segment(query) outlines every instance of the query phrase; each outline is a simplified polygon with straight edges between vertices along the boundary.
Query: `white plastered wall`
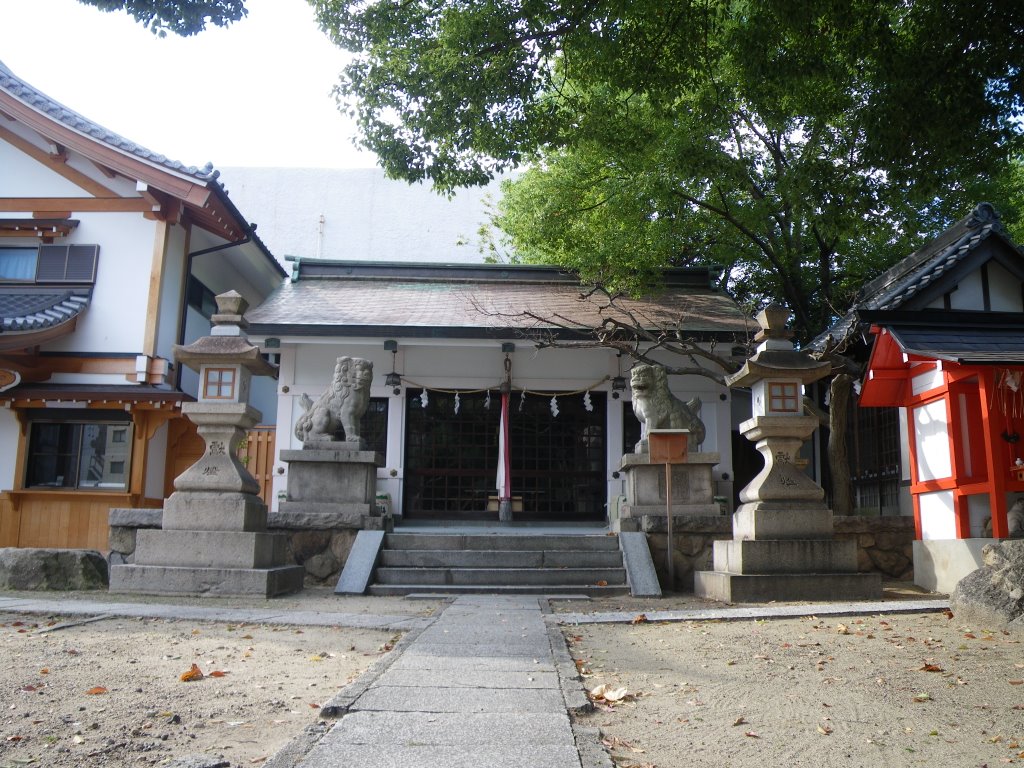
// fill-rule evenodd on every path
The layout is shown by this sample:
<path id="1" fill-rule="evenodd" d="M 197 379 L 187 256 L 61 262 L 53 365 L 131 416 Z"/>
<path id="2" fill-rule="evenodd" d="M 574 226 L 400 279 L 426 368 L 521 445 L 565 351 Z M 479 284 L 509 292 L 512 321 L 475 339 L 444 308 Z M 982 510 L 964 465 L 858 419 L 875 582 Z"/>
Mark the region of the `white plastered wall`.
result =
<path id="1" fill-rule="evenodd" d="M 369 359 L 375 364 L 371 396 L 389 398 L 388 451 L 383 468 L 378 469 L 378 492 L 390 493 L 394 509 L 399 512 L 402 496 L 405 392 L 396 397 L 384 383 L 385 375 L 391 371 L 392 355 L 384 349 L 384 339 L 359 338 L 350 340 L 326 339 L 322 341 L 282 339 L 277 411 L 277 451 L 302 447 L 293 433 L 294 424 L 303 411 L 299 401 L 304 392 L 314 400 L 328 387 L 337 357 L 344 355 Z M 607 394 L 607 484 L 609 504 L 623 491 L 622 479 L 614 477 L 622 457 L 622 413 L 630 407 L 628 390 L 620 400 L 612 397 L 610 379 L 620 371 L 614 351 L 601 349 L 557 349 L 537 350 L 519 339 L 511 356 L 513 388 L 545 392 L 571 392 L 588 388 Z M 504 374 L 501 340 L 399 339 L 396 369 L 403 377 L 403 386 L 452 389 L 481 389 L 493 387 L 496 396 Z M 721 453 L 721 463 L 713 470 L 716 481 L 731 475 L 731 405 L 728 390 L 703 376 L 669 377 L 671 390 L 684 402 L 697 395 L 703 403 L 701 416 L 708 432 L 701 451 Z M 287 465 L 279 461 L 275 464 L 273 509 L 287 488 Z M 620 372 L 629 380 L 628 364 L 624 362 Z"/>
<path id="2" fill-rule="evenodd" d="M 13 411 L 8 408 L 0 408 L 0 490 L 9 489 L 15 487 L 15 474 L 20 433 L 20 425 Z"/>

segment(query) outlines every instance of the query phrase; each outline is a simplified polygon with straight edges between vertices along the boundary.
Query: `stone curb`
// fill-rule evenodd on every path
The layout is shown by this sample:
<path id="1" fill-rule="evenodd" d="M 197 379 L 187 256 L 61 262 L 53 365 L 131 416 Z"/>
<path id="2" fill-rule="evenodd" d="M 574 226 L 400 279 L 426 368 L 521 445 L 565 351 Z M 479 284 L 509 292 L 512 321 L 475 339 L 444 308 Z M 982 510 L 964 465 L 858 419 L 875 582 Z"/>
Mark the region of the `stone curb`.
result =
<path id="1" fill-rule="evenodd" d="M 820 616 L 850 616 L 874 614 L 897 614 L 939 612 L 949 608 L 949 601 L 945 599 L 928 600 L 814 604 L 770 605 L 709 609 L 699 609 L 676 611 L 643 611 L 647 622 L 655 623 L 666 622 L 799 618 L 811 615 Z M 563 625 L 603 624 L 608 623 L 633 623 L 639 612 L 621 612 L 545 614 L 545 621 L 550 624 Z"/>
<path id="2" fill-rule="evenodd" d="M 397 661 L 408 647 L 430 624 L 406 631 L 389 652 L 369 666 L 356 680 L 346 686 L 321 708 L 320 716 L 324 718 L 337 719 L 344 716 L 358 697 L 365 693 L 367 689 Z"/>

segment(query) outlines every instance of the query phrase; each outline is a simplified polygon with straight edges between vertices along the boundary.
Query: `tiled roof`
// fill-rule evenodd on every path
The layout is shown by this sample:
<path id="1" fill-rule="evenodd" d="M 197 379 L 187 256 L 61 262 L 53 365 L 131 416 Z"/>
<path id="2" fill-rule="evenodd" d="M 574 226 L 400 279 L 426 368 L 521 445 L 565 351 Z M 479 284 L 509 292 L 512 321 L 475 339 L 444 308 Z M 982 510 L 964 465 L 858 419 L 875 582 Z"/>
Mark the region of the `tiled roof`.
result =
<path id="1" fill-rule="evenodd" d="M 902 308 L 917 295 L 942 278 L 972 253 L 980 244 L 993 235 L 999 236 L 1012 247 L 1016 248 L 1007 238 L 998 214 L 989 203 L 981 203 L 969 215 L 952 226 L 939 236 L 868 283 L 862 289 L 858 299 L 843 318 L 811 342 L 811 348 L 824 350 L 830 339 L 841 344 L 856 333 L 859 323 L 857 312 L 879 310 L 896 310 Z"/>
<path id="2" fill-rule="evenodd" d="M 1024 361 L 1024 314 L 1011 312 L 960 311 L 952 313 L 935 310 L 917 311 L 866 311 L 861 318 L 866 322 L 884 326 L 896 342 L 903 353 L 965 364 L 1019 364 Z"/>
<path id="3" fill-rule="evenodd" d="M 5 333 L 38 331 L 70 321 L 86 309 L 90 302 L 91 288 L 17 287 L 2 287 L 0 291 L 0 329 Z"/>
<path id="4" fill-rule="evenodd" d="M 46 95 L 19 78 L 0 61 L 0 87 L 23 102 L 63 124 L 71 129 L 149 162 L 175 172 L 193 177 L 202 182 L 207 182 L 216 178 L 216 173 L 210 163 L 202 169 L 185 165 L 139 145 L 95 123 Z"/>
<path id="5" fill-rule="evenodd" d="M 747 319 L 731 297 L 711 288 L 707 270 L 671 270 L 661 294 L 640 299 L 618 299 L 618 309 L 609 308 L 603 295 L 582 299 L 587 290 L 573 278 L 551 267 L 524 267 L 501 265 L 440 265 L 302 261 L 298 279 L 287 283 L 246 315 L 252 334 L 283 335 L 373 335 L 501 337 L 528 330 L 547 332 L 562 326 L 584 330 L 599 326 L 607 318 L 629 321 L 630 317 L 645 328 L 682 327 L 688 334 L 709 336 L 747 333 Z"/>

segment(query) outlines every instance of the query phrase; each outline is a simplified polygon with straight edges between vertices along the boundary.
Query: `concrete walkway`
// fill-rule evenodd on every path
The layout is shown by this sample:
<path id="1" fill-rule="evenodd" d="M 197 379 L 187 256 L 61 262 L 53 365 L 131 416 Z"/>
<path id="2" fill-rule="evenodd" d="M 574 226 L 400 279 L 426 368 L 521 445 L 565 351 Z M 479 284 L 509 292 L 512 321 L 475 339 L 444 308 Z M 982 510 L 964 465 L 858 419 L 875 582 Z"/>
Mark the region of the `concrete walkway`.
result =
<path id="1" fill-rule="evenodd" d="M 557 628 L 545 624 L 537 597 L 460 596 L 428 628 L 418 633 L 393 663 L 347 705 L 347 713 L 296 767 L 301 768 L 504 768 L 511 764 L 542 768 L 581 768 L 581 758 L 567 711 L 587 705 L 578 683 L 564 690 L 563 683 L 575 678 L 574 667 Z"/>
<path id="2" fill-rule="evenodd" d="M 327 731 L 310 729 L 265 764 L 271 768 L 504 768 L 513 764 L 534 768 L 612 768 L 610 758 L 600 746 L 598 731 L 573 725 L 572 715 L 590 707 L 560 630 L 562 624 L 629 622 L 636 616 L 624 612 L 548 614 L 545 597 L 468 595 L 455 598 L 436 615 L 428 617 L 245 607 L 234 609 L 213 606 L 10 597 L 0 597 L 0 611 L 93 616 L 128 616 L 272 623 L 332 625 L 402 630 L 406 632 L 393 650 L 326 704 L 322 715 L 336 719 Z M 646 612 L 648 621 L 722 620 L 817 615 L 896 613 L 943 610 L 949 603 L 941 598 L 870 603 L 790 604 Z"/>

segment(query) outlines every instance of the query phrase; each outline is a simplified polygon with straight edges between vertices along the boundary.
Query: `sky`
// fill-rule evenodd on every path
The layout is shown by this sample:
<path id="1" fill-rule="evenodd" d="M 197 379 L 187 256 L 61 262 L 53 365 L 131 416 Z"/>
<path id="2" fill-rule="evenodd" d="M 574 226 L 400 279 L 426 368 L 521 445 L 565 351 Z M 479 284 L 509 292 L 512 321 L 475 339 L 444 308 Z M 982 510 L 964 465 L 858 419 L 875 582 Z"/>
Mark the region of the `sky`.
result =
<path id="1" fill-rule="evenodd" d="M 375 155 L 352 147 L 355 125 L 338 111 L 330 92 L 350 54 L 333 46 L 319 28 L 307 0 L 247 0 L 248 17 L 227 28 L 212 28 L 191 38 L 158 38 L 124 12 L 106 13 L 72 0 L 0 0 L 0 60 L 18 76 L 50 97 L 108 129 L 151 150 L 189 165 L 264 167 L 370 168 L 375 166 Z"/>

